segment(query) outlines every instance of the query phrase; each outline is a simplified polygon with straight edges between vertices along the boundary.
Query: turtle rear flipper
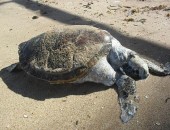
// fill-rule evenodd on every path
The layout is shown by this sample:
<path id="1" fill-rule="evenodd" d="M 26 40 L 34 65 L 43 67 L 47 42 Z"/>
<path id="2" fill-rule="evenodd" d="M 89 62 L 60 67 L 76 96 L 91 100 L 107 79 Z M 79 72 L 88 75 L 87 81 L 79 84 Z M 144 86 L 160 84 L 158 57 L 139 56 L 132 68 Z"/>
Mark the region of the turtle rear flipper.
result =
<path id="1" fill-rule="evenodd" d="M 21 67 L 19 63 L 15 63 L 11 65 L 6 68 L 9 72 L 17 72 L 22 71 Z"/>
<path id="2" fill-rule="evenodd" d="M 150 73 L 157 76 L 165 76 L 170 75 L 170 63 L 168 62 L 166 63 L 164 67 L 161 67 L 152 62 L 145 59 L 143 60 L 147 63 L 149 70 Z"/>

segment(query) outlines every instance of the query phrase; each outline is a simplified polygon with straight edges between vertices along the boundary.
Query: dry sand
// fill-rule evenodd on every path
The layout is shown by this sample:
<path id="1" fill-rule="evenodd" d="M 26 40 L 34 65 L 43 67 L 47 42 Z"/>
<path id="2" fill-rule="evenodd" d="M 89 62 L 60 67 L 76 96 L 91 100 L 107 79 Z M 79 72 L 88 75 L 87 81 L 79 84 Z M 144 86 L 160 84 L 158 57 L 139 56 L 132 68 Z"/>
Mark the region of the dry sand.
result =
<path id="1" fill-rule="evenodd" d="M 49 85 L 48 83 L 28 77 L 24 72 L 11 74 L 4 70 L 9 65 L 18 61 L 17 48 L 18 44 L 48 30 L 62 26 L 80 24 L 86 24 L 102 28 L 107 30 L 121 42 L 125 46 L 136 51 L 141 55 L 159 64 L 170 61 L 170 10 L 160 5 L 165 5 L 170 8 L 170 1 L 166 0 L 125 0 L 95 0 L 92 2 L 89 0 L 71 0 L 68 2 L 65 0 L 39 0 L 34 1 L 30 0 L 0 0 L 0 70 L 0 98 L 0 130 L 77 130 L 152 130 L 170 130 L 170 99 L 170 76 L 164 77 L 159 77 L 151 76 L 145 80 L 137 82 L 138 90 L 140 97 L 139 109 L 136 115 L 131 121 L 123 125 L 120 119 L 120 110 L 117 98 L 117 94 L 112 87 L 105 87 L 99 84 L 88 83 L 80 85 Z M 159 6 L 159 8 L 151 8 L 149 7 Z"/>

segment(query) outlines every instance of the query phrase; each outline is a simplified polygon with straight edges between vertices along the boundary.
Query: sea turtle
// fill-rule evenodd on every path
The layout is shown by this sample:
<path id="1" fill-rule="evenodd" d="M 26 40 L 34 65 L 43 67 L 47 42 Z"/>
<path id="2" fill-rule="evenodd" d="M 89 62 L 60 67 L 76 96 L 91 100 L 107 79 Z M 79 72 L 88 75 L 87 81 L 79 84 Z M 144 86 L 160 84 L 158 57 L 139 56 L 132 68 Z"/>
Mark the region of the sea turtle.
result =
<path id="1" fill-rule="evenodd" d="M 121 118 L 123 122 L 126 122 L 132 118 L 136 112 L 137 107 L 134 100 L 135 95 L 136 91 L 136 84 L 135 80 L 146 79 L 149 74 L 149 69 L 159 75 L 169 75 L 170 71 L 167 67 L 162 68 L 156 65 L 149 61 L 142 58 L 135 52 L 123 46 L 108 32 L 104 30 L 90 26 L 84 25 L 75 25 L 73 26 L 68 26 L 49 31 L 20 44 L 19 47 L 19 63 L 14 64 L 9 68 L 11 72 L 12 71 L 22 69 L 28 74 L 40 79 L 45 80 L 52 84 L 74 83 L 93 82 L 97 83 L 101 83 L 107 86 L 111 86 L 115 83 L 118 87 L 119 99 L 122 111 Z"/>

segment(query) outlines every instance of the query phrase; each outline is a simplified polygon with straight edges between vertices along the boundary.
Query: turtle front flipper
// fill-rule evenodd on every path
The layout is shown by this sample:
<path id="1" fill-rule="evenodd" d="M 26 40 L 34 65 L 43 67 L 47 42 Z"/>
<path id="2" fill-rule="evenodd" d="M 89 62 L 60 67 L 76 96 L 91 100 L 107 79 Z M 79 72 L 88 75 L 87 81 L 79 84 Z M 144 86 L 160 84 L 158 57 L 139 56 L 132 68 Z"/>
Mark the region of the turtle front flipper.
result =
<path id="1" fill-rule="evenodd" d="M 147 63 L 149 70 L 149 72 L 154 75 L 161 76 L 165 76 L 170 75 L 170 62 L 167 62 L 164 67 L 161 67 L 152 62 L 145 59 L 143 60 Z"/>
<path id="2" fill-rule="evenodd" d="M 134 117 L 137 110 L 137 102 L 135 101 L 136 93 L 136 84 L 135 80 L 134 80 L 126 75 L 121 75 L 118 79 L 116 83 L 116 84 L 118 87 L 118 93 L 119 101 L 121 109 L 121 116 L 120 116 L 123 123 L 126 123 L 127 122 Z"/>
<path id="3" fill-rule="evenodd" d="M 17 72 L 22 71 L 22 69 L 19 63 L 16 63 L 12 64 L 6 68 L 9 72 Z"/>

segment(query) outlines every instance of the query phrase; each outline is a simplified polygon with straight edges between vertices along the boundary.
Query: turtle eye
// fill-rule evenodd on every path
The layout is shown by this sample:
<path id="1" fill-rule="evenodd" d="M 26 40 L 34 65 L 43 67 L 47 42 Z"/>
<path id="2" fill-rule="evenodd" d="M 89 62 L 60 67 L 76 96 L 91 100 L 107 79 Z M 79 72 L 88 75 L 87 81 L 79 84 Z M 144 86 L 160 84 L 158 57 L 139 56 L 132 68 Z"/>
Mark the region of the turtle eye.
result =
<path id="1" fill-rule="evenodd" d="M 133 70 L 132 73 L 136 75 L 139 75 L 139 70 Z"/>
<path id="2" fill-rule="evenodd" d="M 137 74 L 139 74 L 139 70 L 135 70 L 135 74 L 139 75 Z"/>
<path id="3" fill-rule="evenodd" d="M 124 73 L 129 73 L 133 72 L 133 71 L 132 67 L 128 64 L 125 64 L 122 66 L 124 71 L 126 72 Z"/>

